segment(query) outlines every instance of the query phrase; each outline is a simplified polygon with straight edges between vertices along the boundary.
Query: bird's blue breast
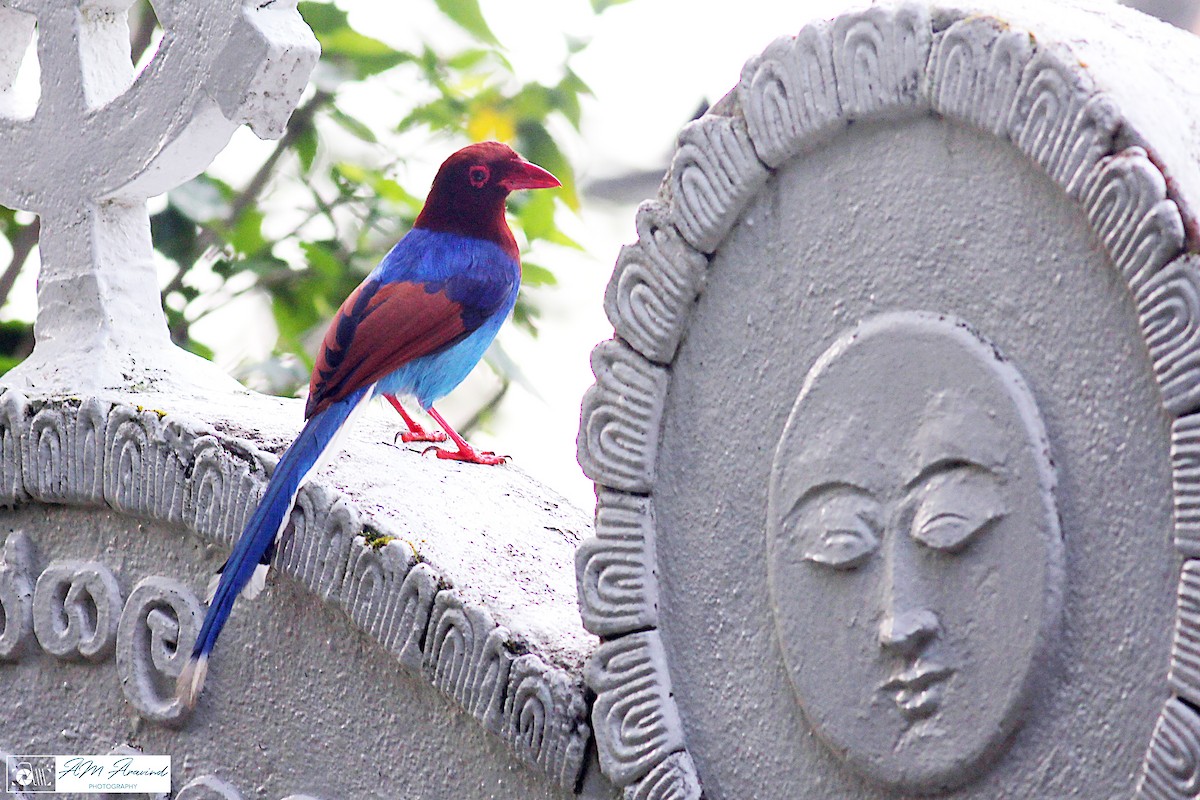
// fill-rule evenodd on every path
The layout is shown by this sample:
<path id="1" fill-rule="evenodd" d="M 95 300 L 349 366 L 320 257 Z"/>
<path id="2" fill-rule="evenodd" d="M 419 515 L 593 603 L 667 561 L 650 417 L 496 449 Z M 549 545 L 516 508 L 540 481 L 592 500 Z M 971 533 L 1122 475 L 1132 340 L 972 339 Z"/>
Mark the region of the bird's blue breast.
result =
<path id="1" fill-rule="evenodd" d="M 458 235 L 415 228 L 397 244 L 376 269 L 377 276 L 385 282 L 400 281 L 422 283 L 429 292 L 444 292 L 448 298 L 460 306 L 465 335 L 443 348 L 412 360 L 380 379 L 374 394 L 412 395 L 426 409 L 461 383 L 484 355 L 515 303 L 519 289 L 520 265 L 493 242 Z"/>

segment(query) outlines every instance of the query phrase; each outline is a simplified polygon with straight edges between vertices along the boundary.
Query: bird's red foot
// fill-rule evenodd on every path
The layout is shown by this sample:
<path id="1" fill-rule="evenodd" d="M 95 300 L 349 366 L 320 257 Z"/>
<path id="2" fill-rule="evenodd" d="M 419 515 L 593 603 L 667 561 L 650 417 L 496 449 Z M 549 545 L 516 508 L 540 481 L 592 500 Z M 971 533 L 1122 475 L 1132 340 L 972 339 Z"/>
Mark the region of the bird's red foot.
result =
<path id="1" fill-rule="evenodd" d="M 406 443 L 440 443 L 448 440 L 447 435 L 441 432 L 435 431 L 426 431 L 418 427 L 417 429 L 406 432 L 401 432 L 397 434 L 394 441 L 400 441 Z"/>
<path id="2" fill-rule="evenodd" d="M 498 455 L 489 451 L 479 451 L 469 447 L 454 451 L 433 447 L 428 448 L 421 454 L 423 455 L 433 451 L 437 458 L 486 465 L 500 465 L 505 463 L 509 460 L 510 456 Z"/>

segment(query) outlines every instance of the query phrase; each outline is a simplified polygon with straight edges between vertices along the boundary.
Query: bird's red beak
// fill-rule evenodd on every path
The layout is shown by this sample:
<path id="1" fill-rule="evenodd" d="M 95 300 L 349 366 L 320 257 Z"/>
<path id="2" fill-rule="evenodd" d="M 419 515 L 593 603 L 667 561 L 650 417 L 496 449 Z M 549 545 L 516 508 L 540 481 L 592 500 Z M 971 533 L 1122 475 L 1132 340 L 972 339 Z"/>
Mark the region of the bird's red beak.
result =
<path id="1" fill-rule="evenodd" d="M 510 165 L 506 175 L 500 180 L 500 184 L 506 189 L 510 191 L 529 189 L 553 188 L 561 186 L 561 182 L 551 173 L 544 169 L 527 161 L 521 160 Z"/>

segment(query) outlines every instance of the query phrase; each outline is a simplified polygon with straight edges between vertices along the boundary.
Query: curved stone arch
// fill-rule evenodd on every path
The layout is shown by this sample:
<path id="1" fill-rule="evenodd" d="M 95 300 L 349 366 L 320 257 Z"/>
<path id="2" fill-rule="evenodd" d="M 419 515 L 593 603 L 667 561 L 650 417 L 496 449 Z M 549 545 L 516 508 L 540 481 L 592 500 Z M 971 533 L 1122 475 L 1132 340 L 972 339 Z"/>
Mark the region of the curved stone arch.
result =
<path id="1" fill-rule="evenodd" d="M 1200 558 L 1200 256 L 1184 225 L 1197 211 L 1185 208 L 1109 93 L 1097 89 L 1087 67 L 1064 46 L 1040 40 L 1000 19 L 983 16 L 934 17 L 925 6 L 908 4 L 870 9 L 806 26 L 798 35 L 778 39 L 746 64 L 737 87 L 703 117 L 684 128 L 658 198 L 642 205 L 637 212 L 638 242 L 622 249 L 604 300 L 615 336 L 595 349 L 591 360 L 597 383 L 585 395 L 577 444 L 579 462 L 597 486 L 596 535 L 577 551 L 578 590 L 585 627 L 603 639 L 585 674 L 597 694 L 593 720 L 602 769 L 633 798 L 696 798 L 702 790 L 684 738 L 659 633 L 654 510 L 656 457 L 672 363 L 689 326 L 689 314 L 705 287 L 707 263 L 774 169 L 829 140 L 855 120 L 906 119 L 934 113 L 968 125 L 1016 146 L 1078 204 L 1131 292 L 1165 411 L 1171 420 L 1176 549 L 1186 558 Z M 1200 770 L 1200 562 L 1186 560 L 1178 590 L 1178 614 L 1167 679 L 1172 697 L 1163 708 L 1144 762 L 1137 795 L 1184 798 Z"/>
<path id="2" fill-rule="evenodd" d="M 462 600 L 448 577 L 418 557 L 412 546 L 369 521 L 349 496 L 314 481 L 302 487 L 292 518 L 292 530 L 280 548 L 276 568 L 346 614 L 353 626 L 372 637 L 401 665 L 436 688 L 507 745 L 519 759 L 570 791 L 580 782 L 590 733 L 584 689 L 575 675 L 531 652 L 481 605 Z M 276 459 L 250 443 L 226 436 L 196 421 L 97 398 L 33 400 L 10 388 L 0 395 L 0 505 L 13 506 L 31 502 L 112 508 L 117 512 L 189 529 L 214 543 L 229 547 L 258 503 Z M 27 569 L 28 544 L 22 534 L 13 534 L 0 572 Z M 176 720 L 184 715 L 133 704 L 135 712 L 153 721 Z M 149 578 L 138 585 L 168 584 L 166 595 L 191 592 L 167 579 Z M 27 638 L 22 616 L 10 615 L 13 636 Z M 118 660 L 145 659 L 145 654 L 124 651 L 118 634 Z M 138 663 L 141 672 L 171 667 Z M 193 638 L 198 627 L 199 610 L 188 628 Z M 536 735 L 531 735 L 528 719 L 540 720 Z M 32 580 L 22 572 L 18 589 Z"/>

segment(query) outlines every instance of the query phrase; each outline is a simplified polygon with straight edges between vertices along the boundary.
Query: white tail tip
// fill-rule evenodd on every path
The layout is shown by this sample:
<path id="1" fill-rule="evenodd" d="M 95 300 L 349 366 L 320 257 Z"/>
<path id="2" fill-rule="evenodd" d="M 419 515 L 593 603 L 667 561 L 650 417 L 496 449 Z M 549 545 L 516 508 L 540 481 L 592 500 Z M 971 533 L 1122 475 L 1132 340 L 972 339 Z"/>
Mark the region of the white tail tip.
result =
<path id="1" fill-rule="evenodd" d="M 194 707 L 202 690 L 206 678 L 208 655 L 203 655 L 198 658 L 189 658 L 177 681 L 176 690 L 179 701 L 188 708 Z"/>
<path id="2" fill-rule="evenodd" d="M 216 572 L 210 579 L 207 585 L 206 591 L 205 604 L 210 606 L 212 603 L 219 585 L 222 574 L 221 572 Z"/>
<path id="3" fill-rule="evenodd" d="M 265 588 L 267 575 L 269 570 L 269 565 L 259 563 L 256 567 L 250 579 L 241 591 L 241 596 L 248 600 L 252 600 L 258 596 Z"/>
<path id="4" fill-rule="evenodd" d="M 250 579 L 240 592 L 241 596 L 248 600 L 253 600 L 265 589 L 266 581 L 270 565 L 258 564 L 255 569 Z M 211 577 L 206 589 L 206 596 L 205 601 L 206 605 L 211 605 L 218 589 L 222 575 L 219 571 Z"/>

